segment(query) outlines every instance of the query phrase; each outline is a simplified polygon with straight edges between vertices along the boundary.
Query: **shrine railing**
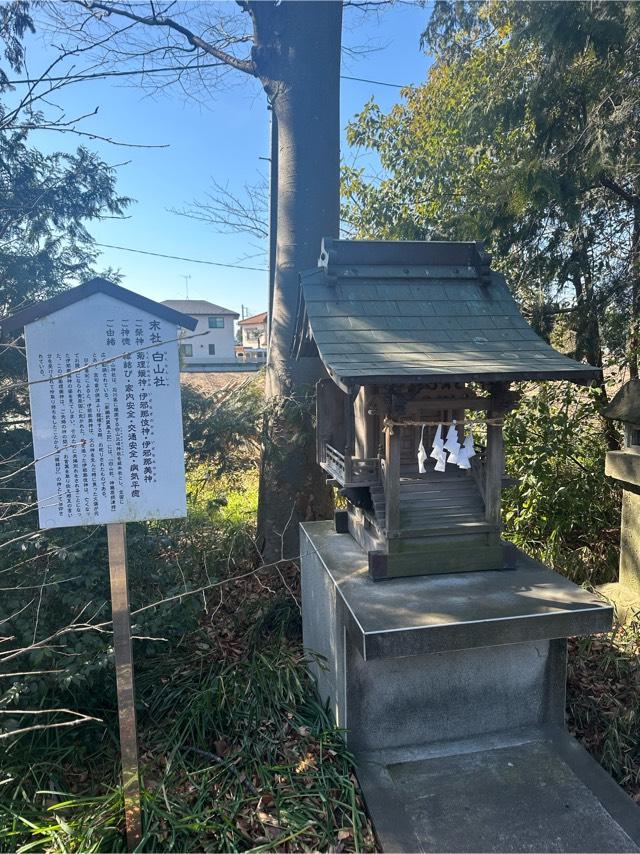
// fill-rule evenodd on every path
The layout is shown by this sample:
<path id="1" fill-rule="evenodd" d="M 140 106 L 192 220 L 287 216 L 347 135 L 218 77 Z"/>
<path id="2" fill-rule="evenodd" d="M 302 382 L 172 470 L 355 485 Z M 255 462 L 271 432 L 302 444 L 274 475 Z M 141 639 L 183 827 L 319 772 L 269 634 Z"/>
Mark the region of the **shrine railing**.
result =
<path id="1" fill-rule="evenodd" d="M 344 484 L 346 470 L 344 453 L 342 454 L 328 443 L 324 443 L 323 450 L 323 461 L 325 469 L 341 483 Z"/>
<path id="2" fill-rule="evenodd" d="M 377 484 L 380 480 L 380 462 L 378 458 L 359 459 L 352 456 L 343 454 L 328 443 L 324 442 L 322 448 L 321 466 L 342 486 L 364 486 Z"/>

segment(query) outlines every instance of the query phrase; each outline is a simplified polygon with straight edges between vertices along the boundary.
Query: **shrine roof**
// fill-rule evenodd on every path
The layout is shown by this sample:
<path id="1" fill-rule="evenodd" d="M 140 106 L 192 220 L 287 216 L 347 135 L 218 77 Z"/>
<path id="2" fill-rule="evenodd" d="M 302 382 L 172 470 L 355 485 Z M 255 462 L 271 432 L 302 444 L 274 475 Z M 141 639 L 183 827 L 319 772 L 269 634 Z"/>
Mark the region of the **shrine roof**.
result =
<path id="1" fill-rule="evenodd" d="M 583 383 L 599 376 L 599 369 L 577 362 L 556 351 L 533 331 L 521 314 L 503 276 L 490 270 L 490 260 L 479 243 L 461 242 L 338 241 L 324 239 L 318 268 L 302 272 L 294 349 L 300 357 L 318 353 L 331 377 L 344 389 L 364 384 L 389 384 L 456 381 L 572 380 Z"/>
<path id="2" fill-rule="evenodd" d="M 65 291 L 49 299 L 38 302 L 12 315 L 0 319 L 0 326 L 3 332 L 19 329 L 43 317 L 47 316 L 97 293 L 102 293 L 122 302 L 129 304 L 156 317 L 190 330 L 195 329 L 197 322 L 191 317 L 100 277 L 96 277 L 78 286 Z"/>

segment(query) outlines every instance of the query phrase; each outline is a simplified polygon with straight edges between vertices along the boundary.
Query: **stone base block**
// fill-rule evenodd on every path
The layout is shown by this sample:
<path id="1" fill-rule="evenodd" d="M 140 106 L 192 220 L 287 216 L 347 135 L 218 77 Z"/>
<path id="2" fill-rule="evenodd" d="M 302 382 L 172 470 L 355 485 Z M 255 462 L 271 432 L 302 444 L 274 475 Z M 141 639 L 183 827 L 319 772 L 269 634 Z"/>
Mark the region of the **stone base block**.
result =
<path id="1" fill-rule="evenodd" d="M 302 525 L 301 536 L 304 647 L 320 656 L 313 666 L 321 698 L 328 703 L 355 756 L 365 799 L 384 850 L 398 852 L 640 851 L 640 810 L 564 730 L 567 636 L 607 631 L 612 621 L 613 607 L 512 548 L 508 570 L 390 579 L 379 585 L 369 577 L 366 552 L 347 533 L 337 534 L 331 521 Z"/>
<path id="2" fill-rule="evenodd" d="M 353 750 L 420 744 L 548 723 L 561 724 L 564 720 L 567 635 L 609 630 L 612 620 L 612 607 L 514 549 L 510 560 L 515 569 L 397 579 L 378 584 L 369 577 L 366 552 L 347 534 L 337 534 L 329 521 L 301 526 L 303 626 L 305 647 L 322 657 L 312 667 L 322 699 L 329 702 L 337 724 L 345 729 L 348 743 Z"/>

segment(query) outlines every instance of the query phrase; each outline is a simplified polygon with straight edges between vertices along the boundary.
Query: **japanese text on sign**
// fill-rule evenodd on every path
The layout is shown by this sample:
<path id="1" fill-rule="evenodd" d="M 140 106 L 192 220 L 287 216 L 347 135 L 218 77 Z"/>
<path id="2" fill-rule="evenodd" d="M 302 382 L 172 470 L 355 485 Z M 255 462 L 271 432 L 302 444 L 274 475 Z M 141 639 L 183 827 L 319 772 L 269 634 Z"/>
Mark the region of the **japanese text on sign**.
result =
<path id="1" fill-rule="evenodd" d="M 25 330 L 35 456 L 40 526 L 45 528 L 182 516 L 186 514 L 177 332 L 176 326 L 105 294 L 97 294 L 29 324 Z"/>

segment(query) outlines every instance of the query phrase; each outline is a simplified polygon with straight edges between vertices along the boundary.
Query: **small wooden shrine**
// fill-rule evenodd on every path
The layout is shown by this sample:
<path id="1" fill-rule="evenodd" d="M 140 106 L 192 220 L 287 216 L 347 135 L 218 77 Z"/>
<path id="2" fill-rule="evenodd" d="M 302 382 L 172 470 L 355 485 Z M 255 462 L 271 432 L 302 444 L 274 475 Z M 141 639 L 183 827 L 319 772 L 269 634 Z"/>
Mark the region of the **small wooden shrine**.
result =
<path id="1" fill-rule="evenodd" d="M 472 242 L 407 242 L 324 240 L 318 268 L 302 273 L 295 348 L 298 358 L 319 354 L 329 375 L 317 385 L 317 459 L 346 500 L 347 509 L 336 513 L 336 530 L 350 533 L 368 554 L 369 570 L 374 579 L 502 568 L 504 564 L 501 536 L 501 491 L 504 483 L 503 418 L 519 398 L 508 386 L 517 380 L 571 380 L 584 383 L 598 376 L 598 370 L 563 356 L 538 337 L 522 317 L 503 276 L 490 270 L 490 259 L 480 244 Z"/>

